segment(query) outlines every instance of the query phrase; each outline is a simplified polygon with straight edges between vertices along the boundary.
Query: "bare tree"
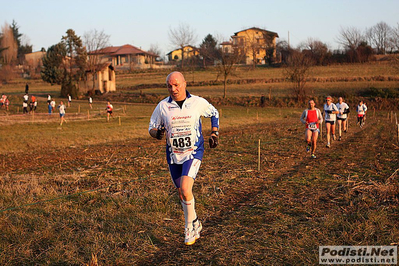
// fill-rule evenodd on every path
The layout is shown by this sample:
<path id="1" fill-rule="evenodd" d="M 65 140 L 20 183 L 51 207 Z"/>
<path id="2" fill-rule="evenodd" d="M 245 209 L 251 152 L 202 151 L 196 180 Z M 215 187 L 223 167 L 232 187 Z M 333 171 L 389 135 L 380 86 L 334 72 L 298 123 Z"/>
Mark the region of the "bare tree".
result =
<path id="1" fill-rule="evenodd" d="M 2 32 L 1 39 L 0 48 L 2 60 L 5 65 L 9 65 L 10 64 L 15 60 L 17 59 L 18 48 L 17 43 L 14 37 L 13 32 L 13 31 L 8 23 L 5 23 L 1 28 Z"/>
<path id="2" fill-rule="evenodd" d="M 281 58 L 280 59 L 280 62 L 284 64 L 287 62 L 291 47 L 290 49 L 288 42 L 284 40 L 280 40 L 276 42 L 276 49 L 277 57 Z"/>
<path id="3" fill-rule="evenodd" d="M 304 101 L 307 95 L 306 86 L 307 80 L 310 74 L 310 69 L 312 65 L 312 61 L 306 54 L 301 52 L 298 50 L 291 50 L 287 61 L 287 65 L 284 69 L 284 75 L 291 83 L 292 81 L 293 86 L 292 90 L 298 101 Z"/>
<path id="4" fill-rule="evenodd" d="M 337 42 L 342 45 L 347 51 L 347 55 L 349 56 L 349 60 L 352 62 L 356 61 L 358 58 L 356 50 L 359 45 L 366 40 L 364 36 L 359 29 L 358 29 L 354 27 L 343 28 L 341 27 L 339 34 L 337 38 Z"/>
<path id="5" fill-rule="evenodd" d="M 392 34 L 390 39 L 391 47 L 397 51 L 399 51 L 399 23 L 397 23 L 397 26 L 392 28 Z"/>
<path id="6" fill-rule="evenodd" d="M 160 60 L 164 60 L 164 58 L 162 54 L 163 54 L 161 49 L 159 48 L 158 44 L 151 44 L 149 50 L 147 51 L 153 54 L 159 56 L 157 57 L 162 59 Z"/>
<path id="7" fill-rule="evenodd" d="M 379 22 L 374 26 L 366 30 L 366 40 L 367 38 L 369 44 L 376 49 L 378 55 L 379 54 L 385 54 L 387 49 L 389 46 L 389 42 L 391 38 L 392 34 L 392 29 L 387 23 L 383 22 Z"/>
<path id="8" fill-rule="evenodd" d="M 86 48 L 88 55 L 87 69 L 92 73 L 92 80 L 93 84 L 92 91 L 95 87 L 95 73 L 105 67 L 109 63 L 107 62 L 103 63 L 101 60 L 101 50 L 109 46 L 110 35 L 105 34 L 103 30 L 99 31 L 95 29 L 89 31 L 84 33 L 83 38 L 83 43 Z"/>
<path id="9" fill-rule="evenodd" d="M 218 62 L 216 66 L 216 68 L 218 72 L 217 78 L 215 79 L 218 79 L 219 75 L 223 75 L 224 87 L 224 91 L 223 98 L 226 98 L 227 94 L 227 82 L 228 78 L 232 73 L 235 65 L 242 61 L 246 54 L 244 47 L 236 47 L 232 51 L 224 50 L 219 43 L 219 47 L 216 52 L 216 57 Z"/>
<path id="10" fill-rule="evenodd" d="M 308 38 L 308 39 L 302 46 L 303 49 L 307 50 L 307 51 L 314 62 L 315 64 L 320 65 L 324 64 L 329 54 L 329 50 L 326 44 L 316 39 Z"/>
<path id="11" fill-rule="evenodd" d="M 184 58 L 185 60 L 184 51 L 184 47 L 188 45 L 193 45 L 197 38 L 195 32 L 188 24 L 180 23 L 178 27 L 174 29 L 170 28 L 168 33 L 171 44 L 175 47 L 179 47 L 182 51 L 182 55 L 181 66 L 183 69 L 184 65 Z"/>
<path id="12" fill-rule="evenodd" d="M 347 49 L 352 49 L 352 50 L 356 49 L 359 44 L 364 40 L 364 37 L 359 29 L 352 27 L 344 28 L 342 26 L 339 32 L 339 36 L 337 38 L 337 42 Z"/>

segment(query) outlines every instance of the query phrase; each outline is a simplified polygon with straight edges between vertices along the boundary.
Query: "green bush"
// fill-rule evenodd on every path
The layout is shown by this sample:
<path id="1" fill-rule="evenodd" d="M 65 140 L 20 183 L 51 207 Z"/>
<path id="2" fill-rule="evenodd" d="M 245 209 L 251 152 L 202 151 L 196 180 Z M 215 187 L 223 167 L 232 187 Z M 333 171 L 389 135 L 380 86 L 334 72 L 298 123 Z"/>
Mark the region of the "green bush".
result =
<path id="1" fill-rule="evenodd" d="M 399 96 L 399 88 L 379 88 L 371 87 L 361 91 L 360 90 L 358 96 L 367 97 L 371 97 L 390 98 L 398 98 Z"/>

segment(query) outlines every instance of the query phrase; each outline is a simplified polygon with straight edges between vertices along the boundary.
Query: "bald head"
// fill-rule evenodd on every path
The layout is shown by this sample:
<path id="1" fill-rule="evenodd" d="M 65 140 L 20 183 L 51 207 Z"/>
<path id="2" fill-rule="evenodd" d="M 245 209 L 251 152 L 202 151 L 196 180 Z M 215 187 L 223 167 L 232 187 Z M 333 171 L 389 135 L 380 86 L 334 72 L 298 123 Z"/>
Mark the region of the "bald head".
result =
<path id="1" fill-rule="evenodd" d="M 168 76 L 167 75 L 166 82 L 168 86 L 168 81 L 172 79 L 176 79 L 176 78 L 185 82 L 185 79 L 182 73 L 177 71 L 173 71 L 175 72 L 171 72 Z"/>
<path id="2" fill-rule="evenodd" d="M 176 71 L 169 74 L 166 79 L 166 82 L 168 89 L 170 95 L 174 101 L 181 101 L 186 99 L 186 82 L 182 73 Z"/>

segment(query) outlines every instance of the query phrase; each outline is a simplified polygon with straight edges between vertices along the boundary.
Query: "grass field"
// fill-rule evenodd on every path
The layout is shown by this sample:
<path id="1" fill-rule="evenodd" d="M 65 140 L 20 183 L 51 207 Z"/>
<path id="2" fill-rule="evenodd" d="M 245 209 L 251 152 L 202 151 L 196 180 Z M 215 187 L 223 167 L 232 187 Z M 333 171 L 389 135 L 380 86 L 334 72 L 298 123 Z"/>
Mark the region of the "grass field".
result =
<path id="1" fill-rule="evenodd" d="M 67 108 L 66 124 L 59 126 L 58 115 L 48 115 L 44 104 L 39 105 L 38 114 L 25 116 L 15 111 L 0 114 L 1 131 L 0 190 L 0 265 L 85 265 L 90 263 L 103 265 L 318 265 L 318 245 L 399 245 L 399 221 L 399 147 L 396 124 L 389 110 L 369 112 L 365 127 L 359 129 L 352 116 L 348 133 L 343 136 L 343 140 L 333 142 L 331 149 L 325 148 L 325 137 L 318 140 L 317 160 L 311 160 L 305 149 L 300 115 L 304 108 L 271 108 L 228 106 L 217 106 L 221 114 L 220 145 L 212 150 L 206 147 L 204 159 L 194 186 L 197 213 L 203 222 L 204 228 L 200 239 L 192 246 L 188 247 L 183 244 L 184 217 L 176 193 L 169 176 L 164 153 L 164 142 L 150 138 L 147 131 L 149 118 L 155 105 L 115 102 L 114 119 L 106 123 L 104 98 L 95 98 L 94 109 L 89 109 L 86 100 L 73 100 L 71 108 Z M 41 84 L 31 89 L 42 97 L 55 88 Z M 197 94 L 213 96 L 216 92 L 205 88 L 192 88 Z M 327 93 L 334 85 L 318 83 L 321 93 Z M 9 84 L 0 90 L 7 88 L 17 97 L 19 89 Z M 204 119 L 204 133 L 208 136 L 210 120 Z M 162 75 L 155 74 L 154 83 L 162 82 Z M 239 86 L 231 91 L 239 96 L 243 88 Z M 258 144 L 260 140 L 260 168 L 258 172 Z M 244 85 L 256 91 L 256 86 Z M 165 89 L 159 89 L 158 94 L 165 93 Z"/>

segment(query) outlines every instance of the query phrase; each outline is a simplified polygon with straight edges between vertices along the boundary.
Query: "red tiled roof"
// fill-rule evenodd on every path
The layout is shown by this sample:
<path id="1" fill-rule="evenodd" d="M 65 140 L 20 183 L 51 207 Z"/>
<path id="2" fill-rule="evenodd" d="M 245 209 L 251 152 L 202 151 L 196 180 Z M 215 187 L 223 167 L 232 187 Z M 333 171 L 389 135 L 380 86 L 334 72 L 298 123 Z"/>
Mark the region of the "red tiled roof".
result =
<path id="1" fill-rule="evenodd" d="M 91 54 L 108 54 L 112 56 L 130 54 L 146 54 L 154 56 L 158 56 L 158 55 L 142 50 L 132 45 L 126 44 L 127 45 L 119 46 L 112 46 L 104 48 L 100 50 L 91 52 Z"/>

